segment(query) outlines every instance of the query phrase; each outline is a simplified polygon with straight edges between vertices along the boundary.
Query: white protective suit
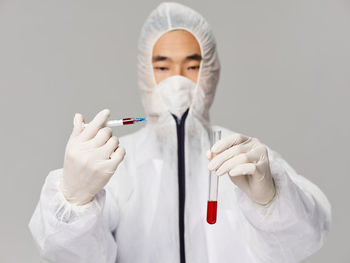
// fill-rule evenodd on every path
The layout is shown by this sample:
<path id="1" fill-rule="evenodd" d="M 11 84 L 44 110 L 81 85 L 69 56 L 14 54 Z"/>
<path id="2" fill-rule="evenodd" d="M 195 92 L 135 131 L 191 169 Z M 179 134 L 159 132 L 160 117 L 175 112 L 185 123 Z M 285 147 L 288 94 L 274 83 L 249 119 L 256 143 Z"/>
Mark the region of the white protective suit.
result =
<path id="1" fill-rule="evenodd" d="M 92 202 L 80 207 L 68 204 L 58 190 L 59 179 L 62 175 L 62 169 L 51 171 L 47 177 L 40 196 L 40 200 L 32 217 L 29 226 L 43 258 L 51 262 L 78 263 L 96 262 L 141 263 L 184 263 L 184 257 L 187 263 L 281 263 L 298 262 L 322 248 L 331 224 L 331 207 L 326 197 L 318 187 L 299 174 L 276 152 L 268 148 L 271 172 L 276 184 L 277 198 L 267 207 L 255 203 L 225 175 L 220 178 L 217 224 L 209 225 L 206 221 L 209 175 L 206 151 L 210 148 L 208 134 L 210 128 L 222 130 L 222 138 L 233 132 L 224 128 L 210 125 L 209 110 L 213 100 L 219 76 L 220 67 L 214 37 L 209 26 L 202 16 L 188 7 L 174 3 L 162 3 L 150 15 L 143 26 L 139 43 L 138 68 L 138 82 L 148 121 L 146 126 L 134 133 L 120 138 L 120 143 L 126 150 L 126 156 L 106 186 L 96 196 Z M 156 85 L 151 61 L 153 45 L 162 34 L 175 29 L 185 29 L 192 33 L 200 44 L 202 58 L 197 85 L 178 76 L 172 77 Z M 190 101 L 180 96 L 169 97 L 178 92 L 192 96 Z M 193 88 L 191 92 L 182 87 L 187 85 Z M 178 82 L 181 88 L 170 88 Z M 175 110 L 174 116 L 168 112 L 170 108 Z M 184 107 L 190 103 L 188 112 Z M 164 93 L 161 88 L 169 88 Z"/>

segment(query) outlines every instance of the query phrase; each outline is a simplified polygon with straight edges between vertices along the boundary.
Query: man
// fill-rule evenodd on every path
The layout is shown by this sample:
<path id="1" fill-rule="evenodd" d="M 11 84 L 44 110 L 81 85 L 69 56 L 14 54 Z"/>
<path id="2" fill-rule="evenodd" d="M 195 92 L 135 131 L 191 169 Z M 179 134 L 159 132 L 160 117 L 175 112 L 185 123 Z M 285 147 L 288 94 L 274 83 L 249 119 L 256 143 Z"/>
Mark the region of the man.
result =
<path id="1" fill-rule="evenodd" d="M 331 207 L 326 197 L 318 187 L 305 178 L 297 174 L 282 157 L 256 139 L 210 124 L 209 109 L 213 101 L 220 68 L 214 36 L 204 18 L 191 9 L 177 3 L 163 3 L 152 12 L 144 24 L 139 41 L 138 70 L 138 81 L 148 122 L 146 126 L 135 133 L 120 138 L 120 144 L 109 128 L 104 127 L 109 115 L 109 110 L 102 111 L 84 128 L 82 114 L 75 114 L 73 132 L 67 144 L 63 168 L 50 172 L 44 184 L 39 203 L 30 222 L 30 228 L 43 257 L 51 262 L 107 262 L 130 263 L 143 262 L 206 263 L 299 262 L 315 252 L 324 244 L 331 223 Z M 208 195 L 208 168 L 220 176 L 218 216 L 217 223 L 210 226 L 206 221 L 206 207 Z M 224 138 L 210 148 L 209 139 L 209 130 L 221 130 Z"/>

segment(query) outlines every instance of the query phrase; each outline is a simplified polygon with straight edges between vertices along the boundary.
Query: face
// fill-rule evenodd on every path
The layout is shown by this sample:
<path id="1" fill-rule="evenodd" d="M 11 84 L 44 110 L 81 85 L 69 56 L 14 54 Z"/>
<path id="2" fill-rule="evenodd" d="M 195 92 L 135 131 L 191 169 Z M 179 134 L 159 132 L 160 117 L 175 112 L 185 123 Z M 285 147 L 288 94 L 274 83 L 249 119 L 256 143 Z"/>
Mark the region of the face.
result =
<path id="1" fill-rule="evenodd" d="M 197 82 L 201 59 L 201 53 L 199 44 L 192 34 L 185 30 L 173 30 L 162 35 L 154 45 L 152 55 L 152 62 L 155 79 L 157 84 L 167 78 L 176 75 L 180 75 L 186 77 L 195 82 Z"/>

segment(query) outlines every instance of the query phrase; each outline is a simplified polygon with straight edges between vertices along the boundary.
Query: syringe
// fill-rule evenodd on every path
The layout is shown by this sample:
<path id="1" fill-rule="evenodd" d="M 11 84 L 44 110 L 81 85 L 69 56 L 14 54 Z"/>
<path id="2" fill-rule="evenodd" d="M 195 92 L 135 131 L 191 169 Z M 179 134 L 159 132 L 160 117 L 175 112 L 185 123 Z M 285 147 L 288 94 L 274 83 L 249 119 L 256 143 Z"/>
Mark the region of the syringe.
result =
<path id="1" fill-rule="evenodd" d="M 146 118 L 122 118 L 124 119 L 116 120 L 107 121 L 106 125 L 107 127 L 111 127 L 127 125 L 134 124 L 139 122 L 146 121 Z M 89 124 L 85 124 L 84 122 L 84 127 L 85 127 Z"/>
<path id="2" fill-rule="evenodd" d="M 215 224 L 217 218 L 218 192 L 219 176 L 216 175 L 214 171 L 210 171 L 209 174 L 209 193 L 207 207 L 207 222 L 210 224 Z M 221 139 L 221 130 L 215 131 L 211 130 L 210 137 L 210 141 L 211 147 L 219 140 Z"/>

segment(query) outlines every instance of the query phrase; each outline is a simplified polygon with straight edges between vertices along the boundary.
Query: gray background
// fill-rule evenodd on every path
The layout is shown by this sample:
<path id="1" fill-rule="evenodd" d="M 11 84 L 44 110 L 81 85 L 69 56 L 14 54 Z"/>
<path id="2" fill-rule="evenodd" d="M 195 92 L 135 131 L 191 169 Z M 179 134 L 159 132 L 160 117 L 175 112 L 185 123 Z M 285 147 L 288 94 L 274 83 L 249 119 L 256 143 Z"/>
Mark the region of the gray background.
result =
<path id="1" fill-rule="evenodd" d="M 294 0 L 258 0 L 212 1 L 194 0 L 186 3 L 204 15 L 211 24 L 217 39 L 222 65 L 222 74 L 211 116 L 214 124 L 222 125 L 241 133 L 256 137 L 277 151 L 300 173 L 318 185 L 328 197 L 332 205 L 333 219 L 332 229 L 325 246 L 305 262 L 334 262 L 341 263 L 350 262 L 350 254 L 348 242 L 349 228 L 349 137 L 350 29 L 350 1 Z M 159 1 L 123 1 L 62 0 L 56 1 L 42 0 L 0 1 L 0 79 L 1 149 L 0 164 L 1 187 L 0 262 L 41 262 L 27 227 L 28 222 L 38 200 L 40 190 L 48 171 L 61 167 L 66 142 L 72 128 L 72 119 L 75 112 L 81 112 L 88 121 L 102 108 L 111 108 L 112 118 L 143 115 L 136 84 L 136 43 L 140 29 L 149 12 L 156 7 Z M 136 126 L 118 129 L 117 135 L 122 135 L 135 130 Z"/>

